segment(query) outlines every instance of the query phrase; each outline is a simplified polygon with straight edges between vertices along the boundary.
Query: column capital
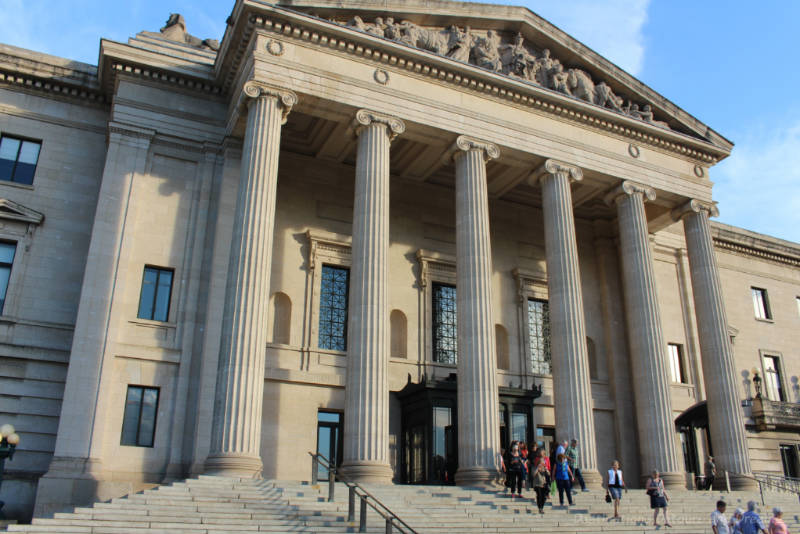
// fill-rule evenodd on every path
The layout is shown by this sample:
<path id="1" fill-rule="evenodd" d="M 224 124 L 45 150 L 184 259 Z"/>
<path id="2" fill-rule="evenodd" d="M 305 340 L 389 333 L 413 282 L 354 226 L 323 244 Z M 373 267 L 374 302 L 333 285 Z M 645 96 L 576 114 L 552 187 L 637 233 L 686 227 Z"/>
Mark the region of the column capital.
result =
<path id="1" fill-rule="evenodd" d="M 245 104 L 249 106 L 254 100 L 263 97 L 272 97 L 277 98 L 282 108 L 282 120 L 281 124 L 285 124 L 293 106 L 298 102 L 298 97 L 293 91 L 254 80 L 250 80 L 244 84 L 239 100 L 239 104 Z"/>
<path id="2" fill-rule="evenodd" d="M 404 122 L 400 118 L 365 109 L 359 109 L 356 114 L 351 126 L 352 131 L 356 137 L 368 126 L 374 123 L 382 124 L 386 126 L 387 131 L 390 141 L 399 135 L 405 132 L 406 127 Z"/>
<path id="3" fill-rule="evenodd" d="M 579 167 L 572 165 L 553 159 L 548 159 L 529 176 L 528 183 L 533 186 L 546 176 L 563 176 L 571 183 L 583 180 L 583 172 Z"/>
<path id="4" fill-rule="evenodd" d="M 654 188 L 640 183 L 628 180 L 624 180 L 605 194 L 604 200 L 606 204 L 611 205 L 618 202 L 623 196 L 630 196 L 636 194 L 642 194 L 644 201 L 653 201 L 656 197 L 656 192 Z"/>
<path id="5" fill-rule="evenodd" d="M 673 209 L 671 213 L 672 217 L 676 222 L 682 219 L 687 215 L 694 213 L 700 213 L 704 211 L 708 213 L 708 217 L 714 217 L 719 216 L 719 211 L 716 205 L 716 202 L 709 202 L 696 199 L 692 199 L 687 202 Z"/>
<path id="6" fill-rule="evenodd" d="M 456 158 L 458 154 L 468 152 L 472 150 L 482 151 L 484 162 L 487 162 L 492 159 L 497 159 L 500 155 L 500 151 L 496 144 L 476 138 L 464 135 L 460 135 L 448 151 L 446 159 Z"/>

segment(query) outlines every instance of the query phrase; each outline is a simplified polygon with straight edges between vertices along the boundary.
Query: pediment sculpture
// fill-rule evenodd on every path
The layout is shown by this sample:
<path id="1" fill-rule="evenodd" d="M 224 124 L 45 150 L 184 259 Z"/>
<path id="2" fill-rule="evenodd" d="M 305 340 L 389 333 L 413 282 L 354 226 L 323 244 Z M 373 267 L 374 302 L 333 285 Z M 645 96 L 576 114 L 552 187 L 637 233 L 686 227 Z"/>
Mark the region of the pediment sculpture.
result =
<path id="1" fill-rule="evenodd" d="M 524 42 L 524 37 L 518 33 L 511 42 L 504 42 L 499 32 L 490 29 L 484 32 L 477 32 L 468 27 L 460 28 L 454 25 L 441 29 L 426 28 L 408 21 L 397 22 L 391 17 L 377 17 L 370 23 L 355 15 L 346 25 L 369 34 L 399 42 L 408 46 L 428 51 L 492 71 L 515 77 L 540 86 L 601 107 L 612 110 L 657 126 L 669 129 L 668 123 L 655 120 L 651 105 L 634 103 L 617 94 L 603 81 L 596 82 L 588 72 L 579 68 L 568 68 L 557 59 L 552 57 L 550 50 L 546 48 L 539 50 Z"/>
<path id="2" fill-rule="evenodd" d="M 218 51 L 220 45 L 218 40 L 214 39 L 201 39 L 192 35 L 187 32 L 185 18 L 180 13 L 171 13 L 164 26 L 160 29 L 160 33 L 150 32 L 142 32 L 145 34 L 156 35 L 172 41 L 180 42 L 198 48 L 214 51 Z"/>

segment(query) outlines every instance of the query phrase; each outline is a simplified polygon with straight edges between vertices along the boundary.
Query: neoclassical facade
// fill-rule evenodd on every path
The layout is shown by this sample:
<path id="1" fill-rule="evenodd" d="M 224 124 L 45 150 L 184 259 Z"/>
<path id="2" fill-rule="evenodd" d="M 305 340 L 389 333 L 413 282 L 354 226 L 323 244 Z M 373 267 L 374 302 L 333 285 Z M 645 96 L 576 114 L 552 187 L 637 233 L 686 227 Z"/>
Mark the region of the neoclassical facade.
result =
<path id="1" fill-rule="evenodd" d="M 798 474 L 800 341 L 800 246 L 711 221 L 718 214 L 709 173 L 734 148 L 730 141 L 527 9 L 432 0 L 372 2 L 236 0 L 222 42 L 193 37 L 178 14 L 159 32 L 142 32 L 124 44 L 102 39 L 97 67 L 0 44 L 0 268 L 6 282 L 0 326 L 0 413 L 16 426 L 22 440 L 1 488 L 7 512 L 25 518 L 199 474 L 308 480 L 314 450 L 332 458 L 346 475 L 364 482 L 484 485 L 496 481 L 499 453 L 512 438 L 552 446 L 555 439 L 579 439 L 586 483 L 598 488 L 606 465 L 619 458 L 631 482 L 658 468 L 670 488 L 690 488 L 710 452 L 736 488 L 751 488 L 753 473 Z"/>

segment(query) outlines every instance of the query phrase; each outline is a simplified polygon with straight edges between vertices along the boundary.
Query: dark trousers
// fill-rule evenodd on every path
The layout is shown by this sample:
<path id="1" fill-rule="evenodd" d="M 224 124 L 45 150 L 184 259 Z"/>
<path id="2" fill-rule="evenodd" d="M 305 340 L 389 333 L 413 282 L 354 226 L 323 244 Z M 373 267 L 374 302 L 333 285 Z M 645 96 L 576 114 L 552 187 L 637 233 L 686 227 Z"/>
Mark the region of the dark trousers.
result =
<path id="1" fill-rule="evenodd" d="M 536 495 L 536 500 L 537 506 L 540 511 L 543 510 L 544 505 L 548 494 L 548 487 L 536 487 L 534 488 Z"/>
<path id="2" fill-rule="evenodd" d="M 522 472 L 519 470 L 509 470 L 507 474 L 509 482 L 509 486 L 512 494 L 521 494 L 522 482 Z"/>
<path id="3" fill-rule="evenodd" d="M 585 490 L 586 486 L 583 478 L 581 472 L 580 468 L 576 467 L 572 469 L 575 478 L 578 482 L 581 488 L 581 490 Z"/>
<path id="4" fill-rule="evenodd" d="M 559 497 L 559 501 L 560 505 L 564 505 L 564 493 L 566 493 L 569 504 L 571 505 L 573 504 L 571 492 L 571 484 L 570 480 L 561 480 L 557 479 L 556 481 Z"/>
<path id="5" fill-rule="evenodd" d="M 715 475 L 705 476 L 705 489 L 708 490 L 712 489 L 713 483 L 715 479 Z"/>

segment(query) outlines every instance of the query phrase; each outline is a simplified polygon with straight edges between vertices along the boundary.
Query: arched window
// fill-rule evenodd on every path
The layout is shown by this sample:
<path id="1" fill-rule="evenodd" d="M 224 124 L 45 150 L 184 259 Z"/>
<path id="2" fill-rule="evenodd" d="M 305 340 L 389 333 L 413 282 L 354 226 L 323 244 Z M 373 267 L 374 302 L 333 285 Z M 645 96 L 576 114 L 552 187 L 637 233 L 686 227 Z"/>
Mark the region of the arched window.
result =
<path id="1" fill-rule="evenodd" d="M 405 314 L 399 310 L 392 310 L 390 315 L 391 337 L 391 341 L 390 354 L 392 358 L 407 358 L 407 320 Z"/>
<path id="2" fill-rule="evenodd" d="M 587 348 L 587 361 L 589 372 L 590 379 L 598 379 L 598 369 L 597 365 L 596 348 L 594 342 L 591 338 L 587 336 L 586 338 Z"/>
<path id="3" fill-rule="evenodd" d="M 502 325 L 496 324 L 495 326 L 496 340 L 496 349 L 497 365 L 498 369 L 509 370 L 510 366 L 509 354 L 508 335 L 506 330 Z"/>
<path id="4" fill-rule="evenodd" d="M 291 314 L 292 303 L 289 297 L 285 293 L 277 292 L 272 296 L 270 309 L 271 315 L 271 331 L 268 337 L 272 343 L 283 344 L 290 344 Z"/>

